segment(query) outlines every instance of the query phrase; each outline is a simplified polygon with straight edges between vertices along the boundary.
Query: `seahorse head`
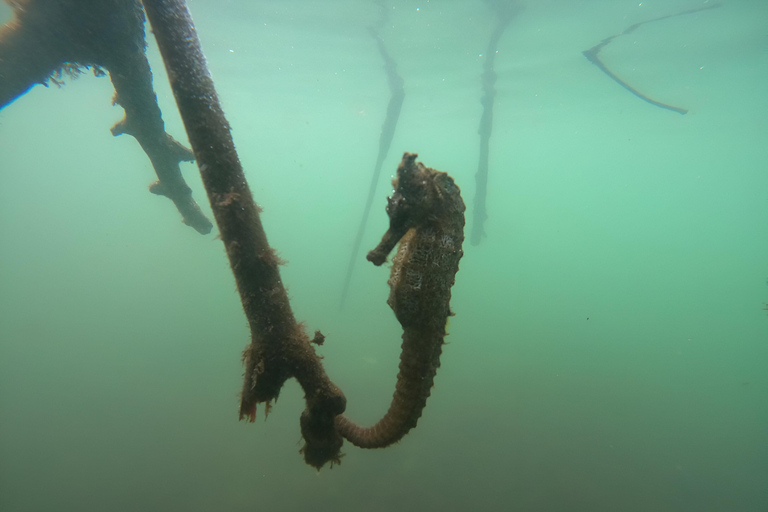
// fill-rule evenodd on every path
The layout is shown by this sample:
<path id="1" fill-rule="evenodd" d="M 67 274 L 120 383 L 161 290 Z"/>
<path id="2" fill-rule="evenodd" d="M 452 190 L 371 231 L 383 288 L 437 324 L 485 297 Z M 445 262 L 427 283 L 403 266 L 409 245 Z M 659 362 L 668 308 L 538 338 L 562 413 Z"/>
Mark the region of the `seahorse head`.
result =
<path id="1" fill-rule="evenodd" d="M 380 244 L 368 254 L 368 259 L 377 265 L 382 264 L 389 253 L 403 236 L 412 228 L 427 226 L 431 224 L 450 229 L 448 226 L 441 226 L 448 219 L 461 218 L 461 225 L 457 228 L 462 231 L 464 205 L 458 188 L 451 177 L 446 173 L 435 170 L 415 161 L 418 155 L 414 153 L 405 153 L 398 168 L 396 177 L 393 181 L 394 192 L 388 199 L 386 210 L 390 220 L 390 225 Z M 451 215 L 458 213 L 462 215 Z"/>

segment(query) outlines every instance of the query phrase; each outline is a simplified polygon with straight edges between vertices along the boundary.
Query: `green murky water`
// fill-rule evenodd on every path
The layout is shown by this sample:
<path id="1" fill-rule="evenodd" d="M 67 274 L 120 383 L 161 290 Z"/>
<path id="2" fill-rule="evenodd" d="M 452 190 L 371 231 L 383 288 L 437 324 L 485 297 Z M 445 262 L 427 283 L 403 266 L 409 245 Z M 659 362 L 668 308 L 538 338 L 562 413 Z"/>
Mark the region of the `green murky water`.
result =
<path id="1" fill-rule="evenodd" d="M 84 77 L 61 88 L 37 86 L 0 113 L 0 511 L 192 511 L 311 510 L 409 511 L 762 512 L 768 509 L 768 285 L 768 184 L 767 159 L 768 3 L 728 0 L 721 8 L 651 23 L 615 40 L 600 53 L 611 69 L 649 97 L 690 110 L 683 116 L 642 102 L 605 76 L 580 52 L 638 22 L 704 5 L 693 1 L 531 1 L 502 37 L 496 58 L 498 81 L 490 155 L 487 237 L 479 247 L 467 245 L 455 288 L 449 341 L 430 401 L 417 429 L 392 449 L 365 452 L 346 445 L 342 466 L 315 472 L 301 461 L 298 417 L 304 406 L 300 389 L 291 381 L 266 422 L 237 422 L 241 354 L 249 335 L 221 243 L 182 225 L 171 203 L 146 191 L 154 172 L 133 138 L 111 136 L 108 128 L 122 116 L 107 78 Z M 321 353 L 331 378 L 347 393 L 349 416 L 369 425 L 385 412 L 393 390 L 399 351 L 399 326 L 385 303 L 387 270 L 359 261 L 344 311 L 338 309 L 344 273 L 370 179 L 389 93 L 380 55 L 366 28 L 379 16 L 374 2 L 196 1 L 189 2 L 233 135 L 271 242 L 289 263 L 282 271 L 297 317 L 328 336 Z M 453 174 L 471 210 L 478 154 L 482 56 L 495 22 L 491 11 L 480 1 L 385 2 L 390 18 L 382 34 L 405 82 L 406 98 L 363 245 L 370 250 L 386 228 L 385 195 L 402 151 L 415 151 L 426 164 Z M 168 132 L 186 140 L 152 39 L 148 50 Z M 194 164 L 182 167 L 199 203 L 207 203 Z"/>

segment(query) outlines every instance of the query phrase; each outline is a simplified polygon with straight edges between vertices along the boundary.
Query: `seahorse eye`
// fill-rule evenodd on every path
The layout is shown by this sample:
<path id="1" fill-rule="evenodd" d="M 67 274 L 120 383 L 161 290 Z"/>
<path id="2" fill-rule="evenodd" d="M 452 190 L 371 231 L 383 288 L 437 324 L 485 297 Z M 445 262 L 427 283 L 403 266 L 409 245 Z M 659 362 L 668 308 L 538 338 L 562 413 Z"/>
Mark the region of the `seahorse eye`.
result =
<path id="1" fill-rule="evenodd" d="M 407 206 L 407 199 L 401 193 L 396 193 L 392 196 L 387 198 L 386 212 L 391 216 L 394 214 L 401 214 L 404 212 L 399 212 Z"/>
<path id="2" fill-rule="evenodd" d="M 392 197 L 387 197 L 387 200 L 386 213 L 390 215 L 395 208 L 396 206 L 396 200 Z"/>

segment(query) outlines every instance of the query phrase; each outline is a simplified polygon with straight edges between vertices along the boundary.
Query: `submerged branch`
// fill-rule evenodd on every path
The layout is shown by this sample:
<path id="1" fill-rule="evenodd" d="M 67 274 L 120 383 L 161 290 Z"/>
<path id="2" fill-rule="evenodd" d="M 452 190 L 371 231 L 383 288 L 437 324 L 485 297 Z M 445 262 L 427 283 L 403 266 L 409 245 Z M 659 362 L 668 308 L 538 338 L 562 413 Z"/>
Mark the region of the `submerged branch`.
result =
<path id="1" fill-rule="evenodd" d="M 343 308 L 348 294 L 355 265 L 362 242 L 375 194 L 383 163 L 389 151 L 397 125 L 405 96 L 404 81 L 397 71 L 396 63 L 389 53 L 377 29 L 385 24 L 387 11 L 380 2 L 382 17 L 376 27 L 369 30 L 376 42 L 380 53 L 384 62 L 384 66 L 391 95 L 388 104 L 385 118 L 383 122 L 380 135 L 378 152 L 363 213 L 352 248 L 345 278 L 342 287 L 341 307 Z"/>
<path id="2" fill-rule="evenodd" d="M 478 166 L 476 174 L 476 185 L 473 214 L 473 221 L 470 239 L 471 245 L 478 245 L 485 235 L 484 224 L 488 217 L 486 203 L 489 168 L 489 155 L 490 141 L 493 125 L 493 112 L 496 92 L 495 87 L 497 76 L 495 69 L 495 57 L 499 41 L 514 17 L 519 11 L 520 7 L 516 0 L 507 1 L 495 0 L 488 3 L 495 10 L 497 17 L 497 22 L 486 49 L 485 58 L 481 80 L 483 93 L 481 100 L 483 111 L 479 125 L 478 132 L 480 139 Z"/>
<path id="3" fill-rule="evenodd" d="M 114 135 L 127 133 L 135 137 L 150 159 L 158 178 L 150 187 L 150 192 L 170 198 L 181 214 L 183 222 L 203 234 L 209 233 L 212 225 L 199 208 L 181 174 L 179 162 L 193 160 L 191 152 L 165 132 L 161 113 L 152 85 L 152 75 L 145 53 L 144 15 L 138 0 L 15 0 L 9 4 L 14 8 L 14 18 L 0 28 L 0 109 L 28 91 L 33 85 L 50 82 L 61 86 L 63 76 L 75 77 L 85 68 L 91 68 L 98 77 L 108 72 L 116 91 L 113 102 L 125 108 L 125 117 L 111 129 Z"/>
<path id="4" fill-rule="evenodd" d="M 632 94 L 644 101 L 657 107 L 678 113 L 682 115 L 686 114 L 688 110 L 684 108 L 678 107 L 661 102 L 651 98 L 638 90 L 622 79 L 606 66 L 599 56 L 600 51 L 617 37 L 631 33 L 641 26 L 645 24 L 663 20 L 673 17 L 685 15 L 720 7 L 720 4 L 712 4 L 701 7 L 636 23 L 632 25 L 619 34 L 612 35 L 604 39 L 596 45 L 582 52 L 585 57 L 602 71 L 606 75 Z"/>
<path id="5" fill-rule="evenodd" d="M 191 17 L 182 0 L 145 0 L 144 4 L 166 66 L 174 95 L 200 170 L 202 178 L 231 266 L 251 333 L 251 343 L 244 352 L 246 371 L 240 409 L 240 418 L 254 419 L 257 403 L 275 401 L 285 380 L 295 376 L 304 390 L 307 405 L 301 420 L 302 433 L 306 442 L 303 452 L 307 463 L 319 468 L 326 462 L 337 460 L 342 441 L 334 426 L 334 418 L 345 410 L 346 400 L 340 390 L 330 382 L 307 336 L 295 319 L 278 268 L 279 260 L 269 245 L 262 225 L 258 208 L 254 202 L 231 138 L 230 128 L 221 108 Z"/>

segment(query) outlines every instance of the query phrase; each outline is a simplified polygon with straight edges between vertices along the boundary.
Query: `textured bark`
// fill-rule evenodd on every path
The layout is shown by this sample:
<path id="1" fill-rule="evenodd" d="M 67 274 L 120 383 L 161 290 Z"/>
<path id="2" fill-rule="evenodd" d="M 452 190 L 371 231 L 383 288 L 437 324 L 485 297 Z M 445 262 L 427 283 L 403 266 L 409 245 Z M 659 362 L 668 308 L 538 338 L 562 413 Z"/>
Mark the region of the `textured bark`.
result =
<path id="1" fill-rule="evenodd" d="M 279 271 L 280 260 L 269 245 L 253 198 L 234 147 L 229 125 L 221 108 L 213 82 L 209 74 L 192 19 L 182 0 L 144 0 L 144 5 L 164 60 L 175 98 L 190 140 L 231 267 L 251 333 L 251 343 L 244 351 L 245 377 L 240 406 L 240 418 L 254 421 L 257 403 L 269 403 L 277 399 L 281 387 L 288 378 L 295 377 L 305 392 L 306 408 L 301 417 L 302 434 L 306 442 L 302 451 L 307 463 L 318 468 L 329 461 L 338 462 L 342 439 L 335 429 L 334 418 L 345 410 L 346 399 L 339 389 L 331 382 L 301 325 L 295 319 Z M 314 341 L 319 344 L 324 337 L 317 332 Z"/>
<path id="2" fill-rule="evenodd" d="M 44 84 L 61 69 L 78 71 L 81 67 L 92 67 L 100 75 L 102 69 L 107 69 L 116 91 L 114 102 L 125 108 L 125 118 L 112 128 L 113 135 L 129 134 L 135 137 L 150 159 L 159 180 L 150 186 L 150 192 L 170 198 L 181 214 L 183 222 L 203 234 L 209 233 L 212 225 L 199 208 L 181 174 L 179 162 L 193 160 L 193 153 L 167 134 L 152 86 L 152 75 L 145 54 L 144 15 L 138 0 L 16 0 L 8 3 L 14 8 L 14 18 L 0 29 L 0 109 L 37 84 Z"/>

